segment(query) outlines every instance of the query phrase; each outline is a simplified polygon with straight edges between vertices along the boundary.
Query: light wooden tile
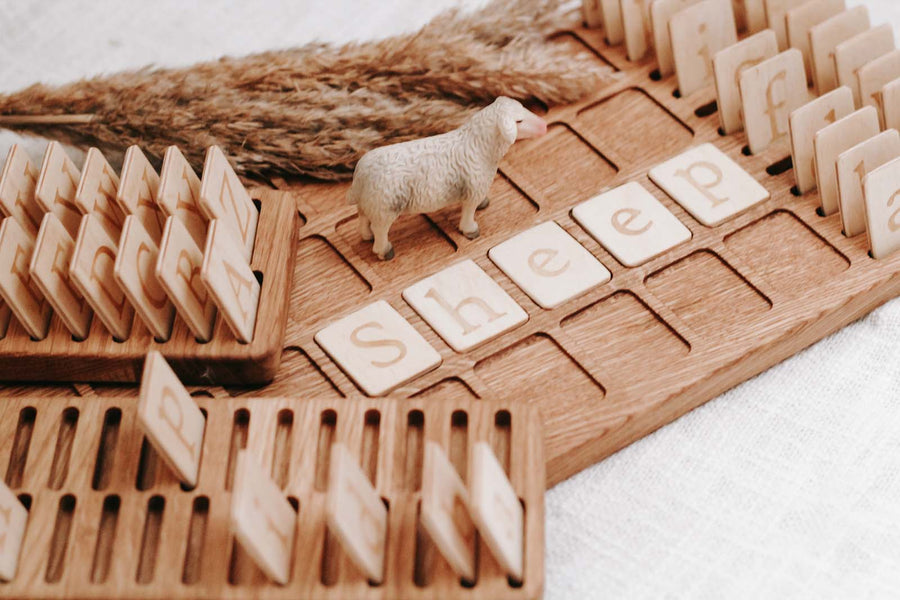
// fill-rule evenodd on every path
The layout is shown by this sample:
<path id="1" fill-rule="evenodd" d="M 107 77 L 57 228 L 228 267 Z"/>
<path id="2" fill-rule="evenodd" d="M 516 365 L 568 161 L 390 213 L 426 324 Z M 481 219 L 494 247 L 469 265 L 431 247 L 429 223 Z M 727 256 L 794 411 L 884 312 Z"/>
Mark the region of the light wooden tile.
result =
<path id="1" fill-rule="evenodd" d="M 70 268 L 70 280 L 88 303 L 114 338 L 118 340 L 126 340 L 130 335 L 134 318 L 134 310 L 114 277 L 114 268 L 118 246 L 93 214 L 84 215 L 76 240 Z"/>
<path id="2" fill-rule="evenodd" d="M 371 397 L 383 395 L 440 365 L 441 357 L 421 335 L 394 309 L 383 299 L 361 309 L 333 323 L 316 333 L 315 340 L 364 392 Z"/>
<path id="3" fill-rule="evenodd" d="M 882 91 L 882 97 L 884 121 L 884 129 L 896 129 L 900 130 L 900 78 L 885 85 Z"/>
<path id="4" fill-rule="evenodd" d="M 850 237 L 865 233 L 865 217 L 863 181 L 866 174 L 900 156 L 900 134 L 895 130 L 888 130 L 857 145 L 841 154 L 836 163 L 839 205 L 844 234 Z"/>
<path id="5" fill-rule="evenodd" d="M 675 14 L 669 22 L 673 56 L 680 93 L 685 96 L 714 83 L 712 57 L 719 51 L 737 42 L 737 34 L 733 11 L 730 0 L 701 0 L 701 1 Z"/>
<path id="6" fill-rule="evenodd" d="M 838 157 L 847 150 L 879 133 L 879 128 L 877 112 L 873 107 L 865 107 L 818 131 L 814 138 L 814 145 L 817 185 L 822 205 L 822 212 L 826 215 L 833 214 L 839 210 L 836 164 Z"/>
<path id="7" fill-rule="evenodd" d="M 524 544 L 524 512 L 519 500 L 504 471 L 487 442 L 481 441 L 474 444 L 472 451 L 472 464 L 470 472 L 470 499 L 471 513 L 480 534 L 499 563 L 513 579 L 521 581 L 523 576 Z"/>
<path id="8" fill-rule="evenodd" d="M 52 310 L 49 304 L 32 281 L 29 268 L 34 249 L 34 238 L 13 218 L 5 218 L 0 226 L 0 265 L 4 266 L 0 271 L 0 294 L 19 322 L 31 337 L 39 340 L 45 338 L 48 332 Z"/>
<path id="9" fill-rule="evenodd" d="M 716 53 L 713 59 L 714 80 L 716 85 L 718 112 L 722 129 L 727 135 L 741 130 L 743 126 L 742 102 L 740 92 L 740 74 L 745 70 L 775 56 L 778 52 L 776 39 L 773 31 L 766 29 L 750 36 L 739 42 Z"/>
<path id="10" fill-rule="evenodd" d="M 894 50 L 871 61 L 858 69 L 857 74 L 862 105 L 875 107 L 878 112 L 879 122 L 883 127 L 884 121 L 884 109 L 883 90 L 886 85 L 900 78 L 900 50 Z"/>
<path id="11" fill-rule="evenodd" d="M 628 60 L 635 61 L 643 59 L 652 49 L 652 36 L 650 18 L 650 0 L 620 0 L 620 9 L 622 17 L 626 50 Z"/>
<path id="12" fill-rule="evenodd" d="M 866 6 L 857 6 L 839 14 L 823 22 L 812 27 L 809 32 L 810 50 L 814 88 L 818 94 L 823 94 L 837 87 L 837 77 L 834 61 L 836 47 L 841 43 L 848 40 L 870 28 L 868 12 Z"/>
<path id="13" fill-rule="evenodd" d="M 287 584 L 290 578 L 296 534 L 297 515 L 287 498 L 279 488 L 267 475 L 259 460 L 247 450 L 239 450 L 230 510 L 230 529 L 241 546 L 268 577 L 278 584 Z"/>
<path id="14" fill-rule="evenodd" d="M 82 213 L 94 215 L 113 240 L 118 241 L 121 231 L 124 215 L 122 211 L 116 203 L 116 196 L 119 185 L 119 177 L 102 154 L 97 148 L 90 148 L 86 156 L 79 183 L 74 200 L 76 205 Z"/>
<path id="15" fill-rule="evenodd" d="M 28 520 L 28 511 L 4 482 L 0 481 L 0 581 L 12 581 L 16 574 L 20 554 Z"/>
<path id="16" fill-rule="evenodd" d="M 37 234 L 43 215 L 43 211 L 36 201 L 34 196 L 39 172 L 32 162 L 26 151 L 14 143 L 10 149 L 0 177 L 0 214 L 17 219 L 24 229 L 33 236 Z"/>
<path id="17" fill-rule="evenodd" d="M 468 492 L 463 482 L 439 445 L 432 441 L 427 441 L 425 447 L 422 478 L 421 505 L 421 521 L 424 528 L 442 555 L 456 574 L 463 579 L 471 582 L 475 582 L 475 526 L 469 514 L 468 501 Z"/>
<path id="18" fill-rule="evenodd" d="M 659 72 L 663 78 L 675 73 L 675 66 L 669 29 L 669 20 L 677 13 L 700 0 L 653 0 L 650 6 L 651 23 Z"/>
<path id="19" fill-rule="evenodd" d="M 861 107 L 861 98 L 857 73 L 862 66 L 894 50 L 895 46 L 893 28 L 888 24 L 883 24 L 861 33 L 837 45 L 834 51 L 835 68 L 838 85 L 850 87 L 853 93 L 854 102 L 857 107 Z"/>
<path id="20" fill-rule="evenodd" d="M 148 352 L 143 367 L 137 412 L 138 425 L 156 450 L 182 482 L 190 487 L 197 486 L 206 419 L 196 403 L 182 384 L 161 353 L 155 350 Z"/>
<path id="21" fill-rule="evenodd" d="M 803 55 L 806 74 L 808 83 L 812 84 L 812 67 L 809 37 L 809 30 L 814 26 L 846 10 L 845 0 L 811 0 L 788 10 L 785 17 L 786 23 L 788 45 L 801 51 Z"/>
<path id="22" fill-rule="evenodd" d="M 158 202 L 165 214 L 179 218 L 188 230 L 198 247 L 203 248 L 205 244 L 207 229 L 207 220 L 203 215 L 199 204 L 200 180 L 186 159 L 176 146 L 169 146 L 166 151 L 160 176 L 160 181 L 158 193 Z"/>
<path id="23" fill-rule="evenodd" d="M 201 278 L 224 318 L 238 341 L 246 343 L 252 341 L 255 327 L 260 295 L 260 285 L 239 248 L 234 244 L 232 236 L 223 221 L 214 219 L 210 222 L 201 272 Z"/>
<path id="24" fill-rule="evenodd" d="M 734 15 L 737 28 L 739 32 L 747 32 L 747 16 L 744 4 L 744 0 L 731 0 Z"/>
<path id="25" fill-rule="evenodd" d="M 0 339 L 6 336 L 11 319 L 12 313 L 10 309 L 2 299 L 0 299 Z"/>
<path id="26" fill-rule="evenodd" d="M 202 252 L 180 220 L 170 216 L 166 221 L 155 271 L 156 277 L 174 305 L 178 314 L 182 317 L 197 340 L 203 342 L 211 340 L 216 316 L 216 306 L 209 294 L 201 278 L 203 258 Z"/>
<path id="27" fill-rule="evenodd" d="M 747 23 L 748 33 L 756 33 L 764 30 L 768 28 L 765 10 L 764 0 L 743 0 Z"/>
<path id="28" fill-rule="evenodd" d="M 607 41 L 610 45 L 616 45 L 621 44 L 624 40 L 624 27 L 620 4 L 620 0 L 599 0 L 602 12 Z"/>
<path id="29" fill-rule="evenodd" d="M 815 99 L 792 112 L 790 118 L 792 156 L 795 180 L 798 190 L 802 195 L 816 189 L 816 180 L 814 142 L 816 132 L 854 112 L 853 95 L 848 87 L 840 87 Z"/>
<path id="30" fill-rule="evenodd" d="M 51 212 L 57 216 L 73 239 L 77 236 L 82 214 L 74 202 L 80 176 L 80 172 L 59 142 L 50 142 L 44 155 L 35 191 L 35 200 L 44 212 Z"/>
<path id="31" fill-rule="evenodd" d="M 384 577 L 385 545 L 387 530 L 387 510 L 378 493 L 359 466 L 347 447 L 340 443 L 334 443 L 331 448 L 329 478 L 325 509 L 327 525 L 351 560 L 370 581 L 377 584 L 382 582 Z"/>
<path id="32" fill-rule="evenodd" d="M 691 232 L 651 194 L 637 182 L 631 182 L 593 198 L 574 207 L 572 213 L 575 220 L 595 239 L 621 263 L 627 267 L 636 267 L 682 243 L 691 239 Z"/>
<path id="33" fill-rule="evenodd" d="M 159 252 L 158 246 L 145 229 L 136 215 L 130 215 L 125 218 L 119 247 L 114 268 L 115 279 L 136 311 L 142 321 L 157 341 L 165 341 L 170 338 L 175 318 L 175 309 L 155 273 Z"/>
<path id="34" fill-rule="evenodd" d="M 603 19 L 602 10 L 600 4 L 600 0 L 582 0 L 582 16 L 584 24 L 589 28 L 600 28 L 603 24 Z"/>
<path id="35" fill-rule="evenodd" d="M 863 179 L 866 229 L 872 256 L 877 259 L 883 259 L 900 249 L 900 159 L 895 159 L 869 172 Z"/>
<path id="36" fill-rule="evenodd" d="M 773 146 L 786 153 L 790 151 L 789 118 L 791 112 L 810 101 L 803 67 L 802 55 L 798 49 L 790 49 L 743 71 L 740 75 L 740 88 L 745 128 L 751 153 L 758 154 Z"/>
<path id="37" fill-rule="evenodd" d="M 157 197 L 159 186 L 159 177 L 155 170 L 138 146 L 130 146 L 126 152 L 123 164 L 121 181 L 116 199 L 119 205 L 126 214 L 135 215 L 153 240 L 159 242 L 165 222 L 165 216 L 157 201 Z"/>
<path id="38" fill-rule="evenodd" d="M 669 195 L 703 224 L 711 228 L 769 198 L 769 192 L 735 162 L 712 144 L 703 144 L 651 169 L 649 174 L 651 179 Z"/>
<path id="39" fill-rule="evenodd" d="M 228 225 L 243 250 L 245 259 L 249 261 L 252 255 L 258 219 L 258 212 L 249 195 L 220 148 L 212 145 L 208 150 L 201 179 L 199 202 L 202 211 L 208 219 L 220 218 Z"/>
<path id="40" fill-rule="evenodd" d="M 90 306 L 75 287 L 70 279 L 69 270 L 74 251 L 75 243 L 55 214 L 47 213 L 42 221 L 29 268 L 32 280 L 74 338 L 82 340 L 88 337 L 93 312 Z"/>
<path id="41" fill-rule="evenodd" d="M 518 234 L 489 250 L 489 257 L 496 265 L 542 308 L 552 309 L 611 279 L 611 274 L 592 254 L 555 222 L 549 221 Z"/>
<path id="42" fill-rule="evenodd" d="M 786 16 L 789 11 L 804 4 L 808 0 L 764 0 L 764 5 L 767 23 L 769 28 L 775 32 L 778 44 L 779 50 L 784 51 L 789 47 L 786 20 Z"/>
<path id="43" fill-rule="evenodd" d="M 528 315 L 502 288 L 471 260 L 464 260 L 414 284 L 403 291 L 402 296 L 424 320 L 457 352 L 464 352 L 490 340 L 527 321 Z"/>

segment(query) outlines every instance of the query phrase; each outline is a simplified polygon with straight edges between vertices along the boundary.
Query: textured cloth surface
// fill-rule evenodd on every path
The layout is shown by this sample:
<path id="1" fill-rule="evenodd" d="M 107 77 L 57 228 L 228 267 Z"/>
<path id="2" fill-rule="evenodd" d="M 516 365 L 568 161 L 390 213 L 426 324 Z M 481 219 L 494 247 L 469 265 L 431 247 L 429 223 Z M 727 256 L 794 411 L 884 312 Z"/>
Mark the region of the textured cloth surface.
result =
<path id="1" fill-rule="evenodd" d="M 900 302 L 895 301 L 846 329 L 547 492 L 547 598 L 900 598 Z M 169 66 L 299 44 L 312 40 L 339 41 L 377 37 L 416 29 L 454 0 L 384 0 L 273 0 L 250 2 L 121 1 L 0 0 L 0 91 L 12 91 L 38 81 L 54 83 L 151 64 Z M 900 25 L 900 1 L 868 0 L 873 22 Z M 0 156 L 16 137 L 4 131 L 0 136 Z"/>

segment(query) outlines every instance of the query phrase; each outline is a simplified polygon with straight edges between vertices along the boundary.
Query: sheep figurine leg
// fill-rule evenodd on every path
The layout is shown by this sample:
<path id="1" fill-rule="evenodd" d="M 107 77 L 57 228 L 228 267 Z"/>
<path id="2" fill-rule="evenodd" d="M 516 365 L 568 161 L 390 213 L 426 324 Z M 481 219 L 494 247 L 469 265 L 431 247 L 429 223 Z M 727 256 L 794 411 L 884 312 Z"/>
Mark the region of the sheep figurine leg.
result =
<path id="1" fill-rule="evenodd" d="M 544 120 L 524 108 L 518 101 L 501 96 L 490 105 L 475 114 L 456 130 L 436 136 L 385 146 L 371 151 L 362 157 L 355 168 L 353 181 L 347 195 L 348 203 L 358 205 L 360 235 L 364 241 L 374 241 L 373 251 L 381 260 L 390 260 L 395 255 L 388 236 L 391 225 L 402 214 L 432 213 L 458 201 L 461 205 L 460 231 L 469 239 L 477 238 L 480 232 L 475 216 L 477 210 L 486 209 L 489 203 L 488 193 L 501 160 L 515 141 L 542 136 L 548 128 Z"/>

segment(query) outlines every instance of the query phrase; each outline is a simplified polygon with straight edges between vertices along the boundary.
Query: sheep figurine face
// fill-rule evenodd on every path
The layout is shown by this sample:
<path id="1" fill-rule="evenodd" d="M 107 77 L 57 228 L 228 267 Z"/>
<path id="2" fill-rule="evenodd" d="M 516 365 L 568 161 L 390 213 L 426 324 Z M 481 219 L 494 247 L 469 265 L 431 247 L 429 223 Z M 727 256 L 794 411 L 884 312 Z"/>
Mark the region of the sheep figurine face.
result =
<path id="1" fill-rule="evenodd" d="M 458 129 L 444 134 L 377 148 L 364 155 L 355 168 L 353 180 L 347 196 L 348 203 L 358 205 L 359 232 L 365 241 L 374 241 L 373 250 L 381 260 L 390 260 L 395 254 L 387 236 L 391 226 L 400 214 L 434 212 L 454 203 L 461 203 L 460 231 L 470 239 L 476 239 L 480 233 L 475 217 L 476 210 L 486 208 L 489 203 L 488 192 L 501 160 L 515 141 L 543 135 L 548 130 L 545 121 L 511 98 L 500 97 L 470 118 Z"/>

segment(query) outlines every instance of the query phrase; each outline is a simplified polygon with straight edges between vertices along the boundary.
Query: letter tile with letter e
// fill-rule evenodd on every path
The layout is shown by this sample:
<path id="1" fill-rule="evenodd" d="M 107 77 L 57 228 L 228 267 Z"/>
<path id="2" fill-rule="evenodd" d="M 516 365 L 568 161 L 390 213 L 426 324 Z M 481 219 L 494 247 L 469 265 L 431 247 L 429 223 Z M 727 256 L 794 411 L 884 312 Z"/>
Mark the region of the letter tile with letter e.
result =
<path id="1" fill-rule="evenodd" d="M 35 200 L 35 192 L 39 171 L 33 164 L 26 151 L 14 143 L 10 149 L 0 177 L 0 214 L 17 219 L 22 227 L 33 236 L 37 235 L 44 212 Z"/>
<path id="2" fill-rule="evenodd" d="M 846 10 L 845 0 L 810 0 L 802 3 L 788 10 L 784 18 L 786 23 L 788 46 L 801 50 L 804 60 L 804 65 L 807 76 L 807 82 L 812 85 L 812 66 L 809 36 L 809 30 L 814 26 Z"/>
<path id="3" fill-rule="evenodd" d="M 863 179 L 866 227 L 871 253 L 875 259 L 883 259 L 900 249 L 900 159 L 895 159 L 869 172 Z"/>
<path id="4" fill-rule="evenodd" d="M 844 234 L 850 238 L 865 232 L 865 215 L 863 181 L 867 173 L 895 159 L 900 157 L 900 134 L 895 130 L 887 130 L 857 145 L 841 154 L 838 158 L 836 164 L 840 211 Z"/>
<path id="5" fill-rule="evenodd" d="M 261 287 L 243 254 L 235 244 L 226 224 L 217 218 L 210 222 L 201 272 L 201 278 L 224 318 L 238 341 L 245 343 L 252 341 L 256 323 Z"/>
<path id="6" fill-rule="evenodd" d="M 356 566 L 372 583 L 379 584 L 384 580 L 384 571 L 387 529 L 387 509 L 378 493 L 345 445 L 336 442 L 331 448 L 329 476 L 325 507 L 326 521 L 329 529 L 339 541 L 341 546 Z"/>
<path id="7" fill-rule="evenodd" d="M 743 121 L 739 81 L 741 72 L 777 55 L 778 51 L 776 37 L 772 30 L 766 29 L 716 53 L 713 59 L 713 67 L 717 96 L 717 103 L 721 126 L 725 134 L 735 133 L 743 128 Z"/>
<path id="8" fill-rule="evenodd" d="M 714 82 L 712 58 L 719 51 L 737 42 L 737 33 L 731 0 L 702 0 L 672 16 L 669 24 L 673 56 L 679 89 L 682 96 L 687 96 Z"/>
<path id="9" fill-rule="evenodd" d="M 368 396 L 381 396 L 440 365 L 442 357 L 387 301 L 379 300 L 333 323 L 316 333 L 315 340 L 325 351 Z"/>
<path id="10" fill-rule="evenodd" d="M 860 107 L 862 102 L 857 75 L 858 70 L 866 64 L 884 55 L 889 53 L 895 49 L 893 27 L 887 23 L 862 32 L 837 45 L 834 51 L 834 57 L 837 81 L 839 86 L 847 86 L 851 88 L 856 108 Z"/>
<path id="11" fill-rule="evenodd" d="M 34 240 L 15 218 L 7 217 L 0 225 L 0 266 L 0 296 L 10 308 L 18 321 L 32 338 L 39 340 L 44 339 L 48 333 L 52 311 L 51 307 L 32 280 L 29 268 L 34 249 Z"/>
<path id="12" fill-rule="evenodd" d="M 885 104 L 883 94 L 884 86 L 900 78 L 900 50 L 894 50 L 869 62 L 858 69 L 857 75 L 860 91 L 861 102 L 863 106 L 873 106 L 878 110 L 879 122 L 883 127 L 885 121 L 884 114 Z"/>
<path id="13" fill-rule="evenodd" d="M 297 514 L 281 490 L 269 477 L 257 458 L 247 450 L 239 450 L 230 510 L 230 528 L 238 542 L 263 572 L 276 583 L 283 585 L 289 582 L 295 542 Z"/>
<path id="14" fill-rule="evenodd" d="M 575 220 L 596 240 L 621 263 L 627 267 L 636 267 L 691 239 L 691 232 L 658 200 L 637 182 L 631 182 L 595 197 L 574 207 L 572 213 Z"/>
<path id="15" fill-rule="evenodd" d="M 240 245 L 246 260 L 251 261 L 258 220 L 258 212 L 249 195 L 219 146 L 212 146 L 208 149 L 201 179 L 199 202 L 201 209 L 208 219 L 221 218 L 232 231 L 235 239 Z"/>
<path id="16" fill-rule="evenodd" d="M 797 189 L 802 194 L 812 191 L 817 187 L 816 176 L 814 141 L 816 132 L 851 114 L 855 110 L 851 90 L 847 87 L 840 87 L 815 99 L 792 112 L 789 121 L 791 136 L 792 158 Z"/>
<path id="17" fill-rule="evenodd" d="M 837 74 L 834 59 L 835 52 L 838 45 L 869 29 L 870 25 L 868 11 L 865 6 L 856 6 L 812 27 L 809 31 L 810 53 L 813 72 L 814 90 L 819 94 L 823 94 L 834 89 L 838 86 Z"/>
<path id="18" fill-rule="evenodd" d="M 402 296 L 422 318 L 457 352 L 464 352 L 492 339 L 528 320 L 528 315 L 499 285 L 471 260 L 464 260 L 414 284 L 403 291 Z"/>
<path id="19" fill-rule="evenodd" d="M 542 308 L 551 309 L 611 279 L 611 274 L 592 254 L 555 222 L 549 221 L 529 229 L 490 249 L 488 255 L 493 262 Z"/>
<path id="20" fill-rule="evenodd" d="M 0 581 L 11 581 L 15 576 L 28 519 L 28 511 L 4 482 L 0 481 Z"/>
<path id="21" fill-rule="evenodd" d="M 836 163 L 839 156 L 854 146 L 878 134 L 879 128 L 877 112 L 874 107 L 865 107 L 818 131 L 814 138 L 817 185 L 821 201 L 822 212 L 827 216 L 839 211 L 839 204 Z"/>
<path id="22" fill-rule="evenodd" d="M 85 214 L 90 213 L 96 217 L 112 239 L 118 241 L 124 217 L 121 209 L 116 203 L 116 196 L 119 186 L 119 177 L 102 154 L 97 148 L 90 148 L 87 153 L 81 176 L 74 200 L 80 211 Z"/>
<path id="23" fill-rule="evenodd" d="M 790 113 L 810 100 L 803 66 L 802 55 L 798 49 L 790 49 L 743 71 L 740 76 L 740 89 L 745 126 L 750 150 L 753 154 L 759 154 L 774 144 L 785 152 L 789 151 L 788 122 Z"/>
<path id="24" fill-rule="evenodd" d="M 146 356 L 142 375 L 137 413 L 138 424 L 152 445 L 182 482 L 192 488 L 197 486 L 206 420 L 200 409 L 161 354 L 157 351 L 150 351 Z"/>
<path id="25" fill-rule="evenodd" d="M 136 216 L 152 239 L 158 243 L 161 237 L 165 222 L 165 216 L 158 205 L 157 200 L 160 179 L 154 168 L 138 146 L 132 146 L 127 149 L 123 164 L 121 181 L 116 199 L 121 208 L 128 214 Z"/>
<path id="26" fill-rule="evenodd" d="M 166 151 L 161 172 L 157 198 L 159 204 L 166 216 L 179 218 L 188 230 L 198 247 L 203 248 L 205 244 L 207 229 L 207 221 L 200 210 L 199 199 L 201 183 L 191 166 L 176 146 L 169 146 Z"/>
<path id="27" fill-rule="evenodd" d="M 735 162 L 712 144 L 707 143 L 696 147 L 651 169 L 649 175 L 652 180 L 699 221 L 706 226 L 713 227 L 769 198 L 769 192 Z"/>
<path id="28" fill-rule="evenodd" d="M 35 200 L 44 212 L 51 212 L 57 216 L 73 239 L 77 237 L 82 214 L 75 203 L 75 197 L 81 173 L 60 144 L 54 141 L 49 144 L 45 153 L 35 191 Z"/>

